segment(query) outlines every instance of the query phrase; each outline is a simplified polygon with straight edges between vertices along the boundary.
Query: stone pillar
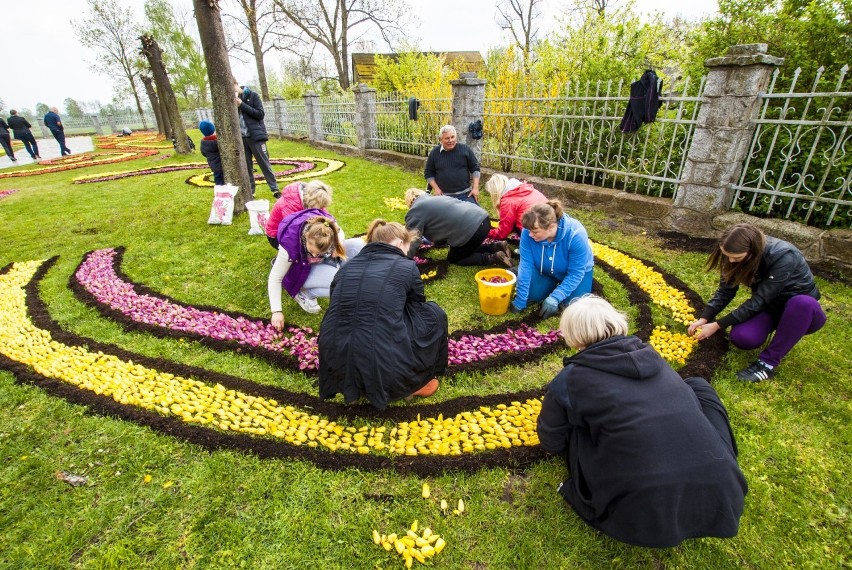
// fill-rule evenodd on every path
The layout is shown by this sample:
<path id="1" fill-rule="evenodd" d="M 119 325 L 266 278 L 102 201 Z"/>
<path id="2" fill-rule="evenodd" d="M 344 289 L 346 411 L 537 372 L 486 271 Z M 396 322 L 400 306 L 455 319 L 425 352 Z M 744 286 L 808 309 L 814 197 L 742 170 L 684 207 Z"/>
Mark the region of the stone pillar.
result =
<path id="1" fill-rule="evenodd" d="M 43 118 L 37 118 L 37 122 L 39 126 L 41 132 L 42 138 L 48 138 L 52 137 L 52 134 L 46 126 L 44 122 Z"/>
<path id="2" fill-rule="evenodd" d="M 732 46 L 725 56 L 706 60 L 705 65 L 708 70 L 701 106 L 679 186 L 675 194 L 672 212 L 668 222 L 673 229 L 691 235 L 713 235 L 711 221 L 714 216 L 729 210 L 733 196 L 731 185 L 737 183 L 755 130 L 754 119 L 758 116 L 760 106 L 759 93 L 766 90 L 774 69 L 783 63 L 783 59 L 767 55 L 767 43 Z"/>
<path id="3" fill-rule="evenodd" d="M 285 100 L 279 96 L 275 96 L 273 99 L 273 105 L 276 113 L 277 123 L 277 127 L 279 132 L 279 136 L 283 136 L 286 134 L 291 134 L 290 124 L 290 120 L 287 114 L 287 108 L 285 104 Z"/>
<path id="4" fill-rule="evenodd" d="M 103 135 L 103 129 L 98 116 L 96 115 L 90 115 L 95 132 L 98 135 Z"/>
<path id="5" fill-rule="evenodd" d="M 355 100 L 355 124 L 358 147 L 362 150 L 376 148 L 375 142 L 377 137 L 376 114 L 376 89 L 370 88 L 365 83 L 360 83 L 353 89 Z"/>
<path id="6" fill-rule="evenodd" d="M 324 137 L 321 126 L 321 115 L 319 105 L 319 95 L 309 90 L 304 96 L 307 120 L 308 126 L 309 140 L 314 141 L 323 141 Z"/>
<path id="7" fill-rule="evenodd" d="M 458 141 L 468 145 L 474 152 L 479 160 L 481 156 L 481 140 L 474 140 L 469 136 L 468 127 L 471 122 L 483 119 L 486 80 L 478 78 L 474 72 L 461 72 L 458 80 L 451 80 L 452 90 L 452 115 L 451 124 L 457 129 Z"/>
<path id="8" fill-rule="evenodd" d="M 114 114 L 110 113 L 109 115 L 108 113 L 108 121 L 111 132 L 112 133 L 114 134 L 118 132 L 116 125 Z"/>

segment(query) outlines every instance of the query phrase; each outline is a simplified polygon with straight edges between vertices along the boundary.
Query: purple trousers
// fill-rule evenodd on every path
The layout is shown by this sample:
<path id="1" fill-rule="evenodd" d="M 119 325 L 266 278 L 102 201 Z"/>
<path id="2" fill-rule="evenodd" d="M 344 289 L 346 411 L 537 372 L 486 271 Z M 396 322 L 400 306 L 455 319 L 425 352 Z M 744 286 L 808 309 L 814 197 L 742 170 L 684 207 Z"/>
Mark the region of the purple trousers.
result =
<path id="1" fill-rule="evenodd" d="M 762 346 L 774 329 L 775 335 L 759 356 L 760 360 L 773 367 L 777 366 L 783 358 L 802 337 L 820 330 L 824 326 L 827 317 L 817 300 L 807 295 L 797 295 L 788 300 L 780 317 L 777 322 L 769 312 L 762 312 L 747 320 L 732 327 L 729 334 L 730 341 L 739 348 L 749 350 Z"/>

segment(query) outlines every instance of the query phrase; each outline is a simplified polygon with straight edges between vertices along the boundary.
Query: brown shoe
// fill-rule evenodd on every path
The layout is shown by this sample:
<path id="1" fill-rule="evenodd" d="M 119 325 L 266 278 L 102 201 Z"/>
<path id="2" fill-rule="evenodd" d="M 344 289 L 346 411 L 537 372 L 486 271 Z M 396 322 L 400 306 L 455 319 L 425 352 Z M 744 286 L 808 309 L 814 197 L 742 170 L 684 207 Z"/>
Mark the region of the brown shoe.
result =
<path id="1" fill-rule="evenodd" d="M 433 378 L 426 383 L 423 387 L 413 393 L 409 396 L 404 399 L 409 402 L 414 396 L 423 397 L 428 397 L 434 394 L 438 390 L 439 386 L 439 381 Z"/>

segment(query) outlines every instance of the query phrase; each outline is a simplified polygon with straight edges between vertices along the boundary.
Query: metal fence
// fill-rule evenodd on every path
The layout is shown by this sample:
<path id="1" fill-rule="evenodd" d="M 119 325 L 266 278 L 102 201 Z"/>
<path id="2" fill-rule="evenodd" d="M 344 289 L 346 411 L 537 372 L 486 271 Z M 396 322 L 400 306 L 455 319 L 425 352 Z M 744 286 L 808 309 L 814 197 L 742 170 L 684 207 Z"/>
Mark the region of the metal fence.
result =
<path id="1" fill-rule="evenodd" d="M 278 121 L 284 134 L 309 136 L 310 131 L 306 107 L 304 99 L 293 99 L 291 100 L 279 100 L 279 107 L 281 110 L 281 116 Z"/>
<path id="2" fill-rule="evenodd" d="M 775 71 L 768 91 L 761 96 L 762 104 L 755 131 L 739 183 L 733 187 L 735 192 L 732 206 L 757 215 L 787 218 L 813 225 L 851 225 L 852 221 L 852 127 L 852 92 L 847 75 L 849 68 L 846 64 L 835 79 L 824 78 L 824 68 L 820 68 L 809 89 L 799 91 L 798 80 L 802 69 L 795 70 L 786 90 L 779 84 L 779 70 Z"/>
<path id="3" fill-rule="evenodd" d="M 622 134 L 620 124 L 629 100 L 629 85 L 622 82 L 603 81 L 567 84 L 563 86 L 536 86 L 522 84 L 509 91 L 499 85 L 487 90 L 484 102 L 482 165 L 508 172 L 523 172 L 540 176 L 659 196 L 672 197 L 678 184 L 694 129 L 703 91 L 704 77 L 697 84 L 687 78 L 663 95 L 656 122 L 643 126 L 636 133 Z"/>
<path id="4" fill-rule="evenodd" d="M 355 125 L 355 107 L 354 94 L 350 92 L 344 94 L 321 97 L 318 103 L 320 117 L 321 121 L 320 128 L 324 140 L 344 144 L 357 145 L 357 139 Z"/>
<path id="5" fill-rule="evenodd" d="M 418 108 L 416 121 L 409 119 L 409 101 L 407 97 L 397 93 L 376 94 L 375 118 L 376 130 L 376 138 L 373 142 L 376 148 L 415 155 L 425 156 L 437 142 L 438 132 L 441 127 L 451 122 L 452 110 L 452 98 L 420 99 Z"/>
<path id="6" fill-rule="evenodd" d="M 109 133 L 113 131 L 111 125 L 115 126 L 115 131 L 119 132 L 126 127 L 132 130 L 149 129 L 157 129 L 156 119 L 153 114 L 145 114 L 144 119 L 137 113 L 124 113 L 111 116 L 105 115 L 97 115 L 97 123 L 94 115 L 87 115 L 75 117 L 62 115 L 62 122 L 67 136 L 68 135 L 97 134 L 99 125 L 102 133 Z"/>

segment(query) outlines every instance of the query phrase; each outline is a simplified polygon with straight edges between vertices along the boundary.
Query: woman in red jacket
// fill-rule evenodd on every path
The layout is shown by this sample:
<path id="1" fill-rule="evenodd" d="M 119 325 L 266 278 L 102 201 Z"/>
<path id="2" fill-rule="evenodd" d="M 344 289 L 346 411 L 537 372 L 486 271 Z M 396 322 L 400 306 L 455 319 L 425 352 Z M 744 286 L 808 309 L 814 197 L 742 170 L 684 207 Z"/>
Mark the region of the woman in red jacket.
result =
<path id="1" fill-rule="evenodd" d="M 289 215 L 305 209 L 319 209 L 326 210 L 332 201 L 332 190 L 330 186 L 320 180 L 314 180 L 307 183 L 297 181 L 286 186 L 272 208 L 267 221 L 265 229 L 269 243 L 274 249 L 278 249 L 277 233 L 280 222 Z"/>
<path id="2" fill-rule="evenodd" d="M 533 205 L 547 202 L 547 197 L 533 187 L 530 183 L 507 177 L 501 174 L 495 174 L 490 177 L 485 187 L 486 191 L 490 194 L 492 203 L 499 213 L 499 226 L 490 230 L 488 237 L 495 240 L 504 240 L 515 229 L 519 234 L 523 228 L 521 222 L 524 213 Z"/>

